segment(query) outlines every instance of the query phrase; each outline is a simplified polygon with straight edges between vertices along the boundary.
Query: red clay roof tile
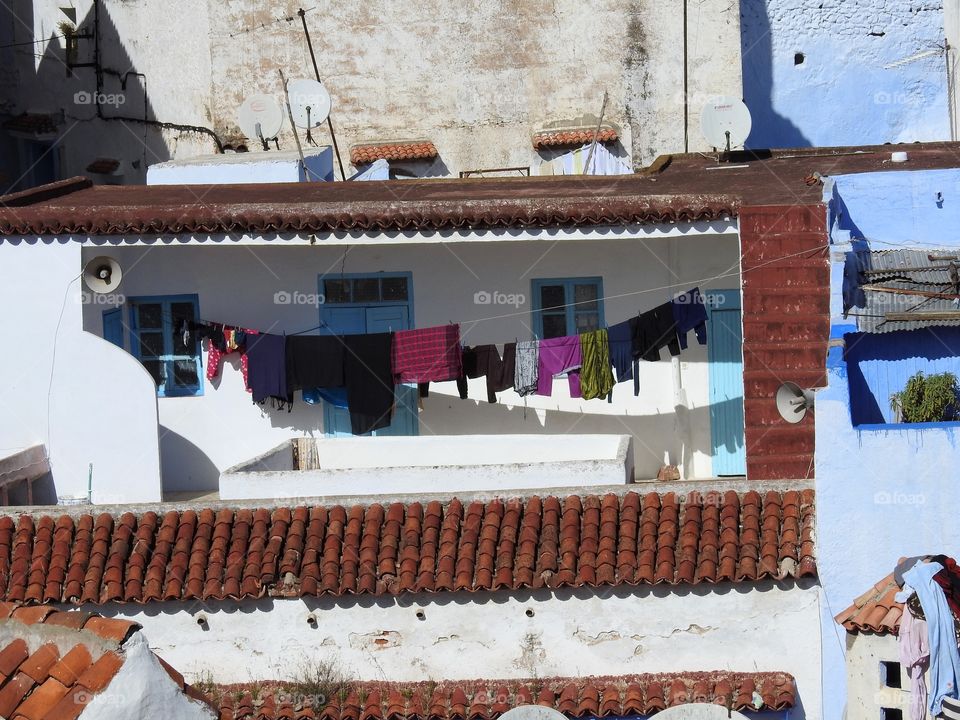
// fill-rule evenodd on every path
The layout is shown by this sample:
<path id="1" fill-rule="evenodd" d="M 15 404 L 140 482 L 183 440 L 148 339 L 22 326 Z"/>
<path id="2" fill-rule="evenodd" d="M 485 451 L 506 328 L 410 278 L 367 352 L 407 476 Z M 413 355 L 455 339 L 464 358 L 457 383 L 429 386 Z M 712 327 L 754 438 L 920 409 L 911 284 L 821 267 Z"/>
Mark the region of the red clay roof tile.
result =
<path id="1" fill-rule="evenodd" d="M 115 652 L 106 652 L 81 675 L 77 682 L 95 693 L 99 692 L 107 686 L 119 670 L 123 663 L 123 658 Z"/>
<path id="2" fill-rule="evenodd" d="M 16 670 L 29 655 L 28 647 L 25 641 L 20 638 L 16 638 L 0 651 L 0 676 L 5 679 L 13 675 Z"/>
<path id="3" fill-rule="evenodd" d="M 691 493 L 687 496 L 628 493 L 624 495 L 549 497 L 471 503 L 465 508 L 459 501 L 403 504 L 266 510 L 168 512 L 160 522 L 155 514 L 57 519 L 63 541 L 57 544 L 49 566 L 66 579 L 59 602 L 142 602 L 168 600 L 358 594 L 380 595 L 410 592 L 628 585 L 664 583 L 673 585 L 812 576 L 817 573 L 813 552 L 813 493 Z M 10 557 L 12 566 L 32 548 L 33 534 L 48 523 L 22 516 L 16 534 L 0 532 L 0 561 Z M 131 630 L 119 621 L 99 617 L 84 626 L 119 642 Z M 27 574 L 11 574 L 4 590 L 5 600 L 22 600 L 27 590 Z M 809 538 L 799 543 L 781 540 L 785 527 L 792 537 Z M 81 622 L 54 614 L 54 622 Z M 25 615 L 48 612 L 20 610 Z"/>
<path id="4" fill-rule="evenodd" d="M 227 686 L 220 694 L 220 717 L 224 720 L 265 720 L 276 717 L 310 718 L 319 717 L 335 720 L 492 720 L 516 705 L 537 703 L 555 708 L 572 718 L 648 715 L 663 709 L 688 702 L 714 703 L 740 710 L 757 711 L 753 703 L 753 690 L 759 688 L 762 701 L 761 712 L 790 709 L 797 702 L 794 678 L 786 673 L 738 673 L 718 671 L 593 678 L 551 678 L 535 680 L 447 681 L 439 683 L 355 683 L 342 703 L 335 702 L 323 707 L 295 704 L 284 687 L 258 688 L 258 701 L 241 686 Z"/>
<path id="5" fill-rule="evenodd" d="M 592 142 L 595 135 L 598 143 L 609 143 L 617 141 L 619 137 L 616 129 L 608 126 L 602 126 L 598 134 L 595 127 L 589 128 L 577 128 L 562 130 L 546 130 L 535 133 L 532 139 L 534 149 L 539 150 L 547 148 L 576 147 Z"/>
<path id="6" fill-rule="evenodd" d="M 9 718 L 13 717 L 14 712 L 24 698 L 36 685 L 35 681 L 28 675 L 24 673 L 18 673 L 7 682 L 0 689 L 0 717 Z"/>
<path id="7" fill-rule="evenodd" d="M 904 606 L 895 600 L 895 595 L 900 591 L 892 573 L 854 601 L 852 605 L 836 616 L 835 620 L 851 633 L 866 632 L 878 634 L 897 634 Z"/>
<path id="8" fill-rule="evenodd" d="M 49 675 L 66 686 L 71 686 L 76 683 L 79 678 L 93 663 L 91 654 L 85 645 L 77 644 L 66 653 L 49 671 Z"/>
<path id="9" fill-rule="evenodd" d="M 56 717 L 49 714 L 71 690 L 57 680 L 51 677 L 36 688 L 29 695 L 16 709 L 17 716 L 21 716 L 28 720 L 41 720 L 45 718 Z"/>
<path id="10" fill-rule="evenodd" d="M 49 675 L 49 671 L 59 659 L 59 652 L 55 643 L 48 643 L 40 647 L 27 658 L 19 667 L 20 672 L 28 675 L 37 683 L 43 683 Z"/>
<path id="11" fill-rule="evenodd" d="M 419 141 L 372 144 L 360 144 L 352 146 L 350 150 L 350 160 L 354 166 L 373 162 L 378 159 L 397 160 L 417 160 L 432 159 L 438 156 L 438 152 L 433 143 L 427 140 Z"/>

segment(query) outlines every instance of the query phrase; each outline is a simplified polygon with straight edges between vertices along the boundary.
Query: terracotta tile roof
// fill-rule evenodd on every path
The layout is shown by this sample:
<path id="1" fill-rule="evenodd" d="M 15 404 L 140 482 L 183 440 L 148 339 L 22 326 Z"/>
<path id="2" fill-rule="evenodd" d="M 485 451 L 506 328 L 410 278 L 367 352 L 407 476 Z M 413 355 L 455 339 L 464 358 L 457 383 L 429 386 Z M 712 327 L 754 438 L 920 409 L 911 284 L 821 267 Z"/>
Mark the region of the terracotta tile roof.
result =
<path id="1" fill-rule="evenodd" d="M 866 632 L 878 634 L 897 634 L 904 604 L 896 602 L 895 597 L 900 589 L 895 582 L 893 572 L 855 600 L 851 606 L 836 616 L 835 620 L 851 633 Z"/>
<path id="2" fill-rule="evenodd" d="M 193 511 L 112 515 L 0 517 L 0 598 L 23 603 L 61 602 L 90 603 L 361 594 L 394 595 L 409 592 L 515 590 L 526 588 L 737 582 L 816 575 L 813 540 L 814 491 L 806 491 L 721 493 L 595 495 L 494 500 L 464 504 L 459 501 L 380 505 Z"/>
<path id="3" fill-rule="evenodd" d="M 89 613 L 56 611 L 52 606 L 21 607 L 13 603 L 0 602 L 0 627 L 5 637 L 11 638 L 0 650 L 0 716 L 30 720 L 75 720 L 91 699 L 108 686 L 123 664 L 123 659 L 118 653 L 123 642 L 141 626 L 129 621 L 104 618 Z M 76 635 L 74 640 L 63 634 L 71 631 Z"/>
<path id="4" fill-rule="evenodd" d="M 438 156 L 438 152 L 433 143 L 427 140 L 420 141 L 372 144 L 360 144 L 352 146 L 350 152 L 350 160 L 353 165 L 358 165 L 373 162 L 378 159 L 397 160 L 411 160 L 432 159 Z"/>
<path id="5" fill-rule="evenodd" d="M 608 717 L 648 715 L 673 706 L 693 702 L 714 703 L 737 710 L 774 711 L 792 708 L 796 702 L 795 682 L 791 674 L 776 672 L 738 673 L 719 671 L 611 677 L 553 678 L 531 680 L 497 680 L 451 681 L 439 683 L 355 683 L 343 699 L 316 708 L 296 695 L 296 691 L 279 687 L 259 692 L 256 700 L 242 685 L 218 688 L 221 720 L 263 720 L 277 718 L 340 720 L 492 720 L 515 706 L 526 704 L 539 704 L 554 708 L 571 718 Z"/>
<path id="6" fill-rule="evenodd" d="M 9 131 L 39 135 L 45 135 L 57 133 L 57 123 L 54 115 L 39 113 L 23 113 L 4 122 L 2 127 Z"/>
<path id="7" fill-rule="evenodd" d="M 773 152 L 771 158 L 749 160 L 715 172 L 703 172 L 712 162 L 699 155 L 663 156 L 644 172 L 620 176 L 547 176 L 475 179 L 422 179 L 358 182 L 286 183 L 208 186 L 96 186 L 87 178 L 76 178 L 0 197 L 0 235 L 42 235 L 193 234 L 204 240 L 207 234 L 310 232 L 402 230 L 421 231 L 469 228 L 585 226 L 725 220 L 739 214 L 741 207 L 783 204 L 822 207 L 822 186 L 808 186 L 804 179 L 815 170 L 829 174 L 890 170 L 889 154 L 896 149 L 908 150 L 912 169 L 955 167 L 958 143 L 935 143 L 850 149 L 809 149 Z"/>
<path id="8" fill-rule="evenodd" d="M 86 167 L 86 172 L 97 174 L 112 174 L 119 168 L 120 164 L 119 160 L 111 158 L 97 158 Z"/>
<path id="9" fill-rule="evenodd" d="M 613 127 L 605 126 L 600 129 L 599 133 L 596 132 L 596 127 L 555 130 L 546 130 L 535 133 L 532 138 L 533 147 L 538 150 L 546 148 L 567 147 L 581 146 L 592 141 L 596 133 L 598 143 L 608 143 L 618 140 L 618 132 Z"/>

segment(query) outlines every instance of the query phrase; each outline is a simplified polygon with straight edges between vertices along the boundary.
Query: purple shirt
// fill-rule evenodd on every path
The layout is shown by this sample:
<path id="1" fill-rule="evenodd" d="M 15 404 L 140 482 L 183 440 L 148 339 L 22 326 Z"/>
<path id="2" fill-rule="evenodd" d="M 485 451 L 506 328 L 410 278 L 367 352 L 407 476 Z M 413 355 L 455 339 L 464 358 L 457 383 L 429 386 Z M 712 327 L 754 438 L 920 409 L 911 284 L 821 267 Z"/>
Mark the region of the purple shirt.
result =
<path id="1" fill-rule="evenodd" d="M 537 395 L 552 396 L 552 376 L 581 368 L 582 362 L 582 354 L 579 336 L 569 336 L 539 341 Z M 581 398 L 579 373 L 570 372 L 568 376 L 571 398 Z"/>

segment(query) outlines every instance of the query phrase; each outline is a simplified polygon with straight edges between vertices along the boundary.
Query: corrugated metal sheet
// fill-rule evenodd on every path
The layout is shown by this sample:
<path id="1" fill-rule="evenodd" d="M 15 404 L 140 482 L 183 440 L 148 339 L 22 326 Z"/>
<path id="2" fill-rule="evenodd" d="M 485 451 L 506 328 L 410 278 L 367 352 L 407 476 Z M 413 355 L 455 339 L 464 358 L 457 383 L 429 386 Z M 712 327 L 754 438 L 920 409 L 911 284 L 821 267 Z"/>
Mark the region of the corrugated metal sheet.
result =
<path id="1" fill-rule="evenodd" d="M 848 315 L 856 320 L 860 332 L 882 333 L 931 327 L 960 327 L 960 320 L 932 320 L 886 321 L 885 313 L 959 312 L 960 304 L 948 298 L 931 298 L 908 292 L 915 290 L 924 292 L 951 293 L 948 264 L 959 255 L 955 251 L 897 249 L 856 253 L 860 287 L 871 285 L 907 292 L 895 293 L 864 289 L 865 306 L 851 308 Z"/>
<path id="2" fill-rule="evenodd" d="M 904 249 L 887 250 L 857 253 L 857 258 L 860 264 L 860 270 L 866 282 L 878 282 L 889 279 L 902 278 L 925 284 L 949 283 L 949 273 L 945 266 L 953 259 L 960 266 L 960 254 L 954 251 L 943 251 Z M 920 271 L 915 268 L 925 268 Z"/>

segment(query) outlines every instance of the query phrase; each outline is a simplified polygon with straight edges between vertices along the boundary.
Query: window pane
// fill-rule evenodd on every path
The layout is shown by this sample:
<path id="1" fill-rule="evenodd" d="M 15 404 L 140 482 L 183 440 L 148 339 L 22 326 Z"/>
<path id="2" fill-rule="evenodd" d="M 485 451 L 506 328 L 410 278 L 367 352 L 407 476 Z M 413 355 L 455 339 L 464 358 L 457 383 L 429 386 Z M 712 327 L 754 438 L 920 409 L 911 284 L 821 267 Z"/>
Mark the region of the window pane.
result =
<path id="1" fill-rule="evenodd" d="M 164 354 L 164 345 L 162 333 L 148 332 L 141 332 L 139 335 L 139 354 L 141 358 L 159 357 Z"/>
<path id="2" fill-rule="evenodd" d="M 558 308 L 564 306 L 565 302 L 565 289 L 563 285 L 545 285 L 540 288 L 541 302 L 541 307 L 546 310 L 553 308 Z"/>
<path id="3" fill-rule="evenodd" d="M 567 332 L 566 321 L 566 315 L 550 314 L 543 314 L 543 339 L 547 339 L 566 336 Z"/>
<path id="4" fill-rule="evenodd" d="M 324 289 L 325 303 L 346 303 L 350 302 L 350 281 L 343 279 L 337 279 L 333 280 L 324 280 Z"/>
<path id="5" fill-rule="evenodd" d="M 382 286 L 382 299 L 385 301 L 406 301 L 408 297 L 407 277 L 388 277 L 381 280 Z"/>
<path id="6" fill-rule="evenodd" d="M 577 313 L 575 316 L 575 322 L 576 332 L 580 334 L 593 331 L 599 329 L 599 314 L 595 312 L 588 312 L 584 313 Z"/>
<path id="7" fill-rule="evenodd" d="M 197 349 L 192 339 L 185 345 L 183 341 L 183 325 L 184 321 L 193 321 L 195 314 L 194 304 L 191 302 L 186 303 L 171 303 L 172 330 L 173 334 L 173 354 L 178 355 L 193 355 Z"/>
<path id="8" fill-rule="evenodd" d="M 162 328 L 162 305 L 158 303 L 137 304 L 138 320 L 138 328 L 147 328 L 158 329 Z"/>
<path id="9" fill-rule="evenodd" d="M 376 278 L 362 278 L 353 280 L 353 302 L 357 303 L 366 302 L 378 302 L 380 298 L 379 289 L 379 280 Z"/>
<path id="10" fill-rule="evenodd" d="M 163 362 L 158 360 L 143 360 L 142 363 L 145 368 L 153 378 L 158 387 L 164 384 Z"/>
<path id="11" fill-rule="evenodd" d="M 596 284 L 574 284 L 574 300 L 576 310 L 598 310 L 597 300 L 598 296 L 598 288 Z"/>
<path id="12" fill-rule="evenodd" d="M 173 381 L 175 386 L 180 387 L 195 387 L 199 384 L 196 364 L 194 360 L 175 360 L 173 363 Z"/>

